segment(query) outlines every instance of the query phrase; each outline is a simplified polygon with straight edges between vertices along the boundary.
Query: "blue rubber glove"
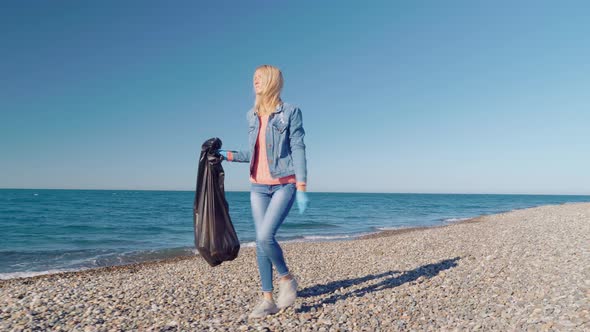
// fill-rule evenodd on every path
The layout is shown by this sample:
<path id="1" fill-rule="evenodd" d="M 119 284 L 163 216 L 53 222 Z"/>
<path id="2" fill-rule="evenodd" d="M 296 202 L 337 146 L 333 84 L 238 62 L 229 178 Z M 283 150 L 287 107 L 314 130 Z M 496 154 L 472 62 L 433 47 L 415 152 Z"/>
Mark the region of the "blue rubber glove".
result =
<path id="1" fill-rule="evenodd" d="M 217 150 L 217 153 L 221 155 L 223 160 L 227 160 L 227 151 L 225 150 Z"/>
<path id="2" fill-rule="evenodd" d="M 296 194 L 296 200 L 298 208 L 300 214 L 303 214 L 305 211 L 309 202 L 309 200 L 306 192 L 304 191 L 297 191 Z"/>

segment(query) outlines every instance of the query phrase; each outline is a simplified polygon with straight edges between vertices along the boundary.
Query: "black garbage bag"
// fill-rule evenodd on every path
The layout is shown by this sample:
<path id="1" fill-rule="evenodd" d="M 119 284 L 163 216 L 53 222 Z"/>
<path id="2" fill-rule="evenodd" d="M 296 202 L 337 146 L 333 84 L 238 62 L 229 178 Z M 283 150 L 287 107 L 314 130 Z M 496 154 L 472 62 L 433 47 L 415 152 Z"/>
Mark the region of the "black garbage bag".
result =
<path id="1" fill-rule="evenodd" d="M 229 214 L 229 207 L 225 198 L 224 185 L 224 171 L 221 164 L 222 158 L 216 151 L 221 148 L 223 142 L 218 138 L 211 138 L 203 143 L 200 155 L 195 196 L 193 208 L 194 234 L 195 245 L 200 255 L 212 266 L 217 266 L 223 262 L 235 259 L 239 253 L 240 244 Z"/>

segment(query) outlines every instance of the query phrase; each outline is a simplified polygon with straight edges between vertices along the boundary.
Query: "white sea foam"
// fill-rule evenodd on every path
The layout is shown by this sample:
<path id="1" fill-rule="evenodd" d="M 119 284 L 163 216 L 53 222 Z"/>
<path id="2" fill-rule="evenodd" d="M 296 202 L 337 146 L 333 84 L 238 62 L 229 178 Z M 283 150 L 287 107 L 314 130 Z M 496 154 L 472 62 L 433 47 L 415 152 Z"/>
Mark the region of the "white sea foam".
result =
<path id="1" fill-rule="evenodd" d="M 362 233 L 347 234 L 333 235 L 306 235 L 301 239 L 295 239 L 286 242 L 316 242 L 338 240 L 355 239 L 364 236 L 374 234 L 379 232 L 366 232 Z"/>
<path id="2" fill-rule="evenodd" d="M 308 236 L 303 236 L 304 240 L 315 241 L 329 240 L 344 239 L 350 238 L 353 236 L 349 235 L 335 235 L 327 236 L 315 235 L 312 235 Z"/>
<path id="3" fill-rule="evenodd" d="M 377 227 L 376 229 L 380 231 L 387 231 L 398 230 L 402 229 L 411 228 L 411 227 L 404 226 L 401 226 L 397 227 Z"/>
<path id="4" fill-rule="evenodd" d="M 473 218 L 468 217 L 466 218 L 448 218 L 443 220 L 443 222 L 447 223 L 451 223 L 463 221 L 468 220 Z"/>
<path id="5" fill-rule="evenodd" d="M 373 234 L 379 232 L 366 232 L 364 233 L 351 234 L 333 235 L 304 235 L 303 237 L 295 238 L 296 239 L 281 240 L 278 242 L 283 243 L 290 243 L 313 242 L 319 242 L 326 241 L 341 240 L 352 239 L 367 235 Z M 253 242 L 248 242 L 242 243 L 239 245 L 243 248 L 248 247 L 255 247 L 257 242 Z"/>
<path id="6" fill-rule="evenodd" d="M 38 271 L 32 271 L 16 272 L 4 273 L 0 273 L 0 280 L 4 280 L 16 278 L 24 278 L 42 275 L 46 275 L 67 272 L 71 272 L 85 270 L 83 269 L 52 269 L 54 270 Z"/>

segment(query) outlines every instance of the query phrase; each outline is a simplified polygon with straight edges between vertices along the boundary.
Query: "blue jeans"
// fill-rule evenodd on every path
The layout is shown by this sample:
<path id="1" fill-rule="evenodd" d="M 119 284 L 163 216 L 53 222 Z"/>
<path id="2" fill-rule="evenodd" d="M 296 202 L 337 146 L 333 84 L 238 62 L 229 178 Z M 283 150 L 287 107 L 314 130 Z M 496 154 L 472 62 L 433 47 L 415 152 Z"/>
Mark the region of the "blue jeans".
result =
<path id="1" fill-rule="evenodd" d="M 264 185 L 251 183 L 251 205 L 256 233 L 256 249 L 258 266 L 262 285 L 262 292 L 271 292 L 273 289 L 273 272 L 272 270 L 273 264 L 276 269 L 279 277 L 290 274 L 284 259 L 282 250 L 275 238 L 276 233 L 288 214 L 294 202 L 296 188 L 295 184 Z"/>

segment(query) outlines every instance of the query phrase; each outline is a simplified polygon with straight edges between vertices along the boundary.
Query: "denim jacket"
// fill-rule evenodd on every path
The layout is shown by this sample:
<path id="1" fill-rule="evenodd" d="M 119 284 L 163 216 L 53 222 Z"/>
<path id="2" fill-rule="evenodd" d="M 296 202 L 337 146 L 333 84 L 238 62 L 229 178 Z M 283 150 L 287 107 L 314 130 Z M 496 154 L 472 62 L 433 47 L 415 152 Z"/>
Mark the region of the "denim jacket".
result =
<path id="1" fill-rule="evenodd" d="M 302 122 L 302 112 L 298 107 L 285 103 L 278 106 L 274 113 L 270 113 L 266 131 L 266 139 L 267 145 L 266 150 L 270 173 L 273 178 L 279 178 L 294 174 L 298 183 L 307 183 L 307 166 L 304 139 L 305 133 Z M 247 112 L 247 119 L 249 127 L 249 149 L 244 151 L 233 151 L 231 161 L 238 162 L 250 162 L 250 172 L 252 175 L 254 164 L 253 159 L 257 139 L 260 126 L 260 122 L 256 112 L 252 109 Z"/>

